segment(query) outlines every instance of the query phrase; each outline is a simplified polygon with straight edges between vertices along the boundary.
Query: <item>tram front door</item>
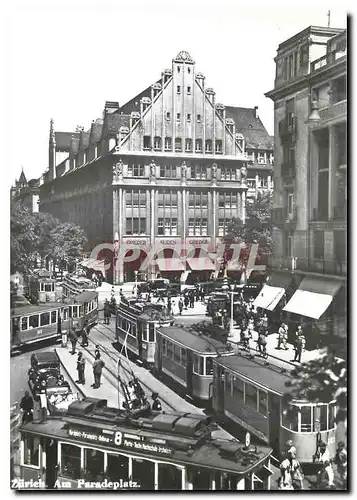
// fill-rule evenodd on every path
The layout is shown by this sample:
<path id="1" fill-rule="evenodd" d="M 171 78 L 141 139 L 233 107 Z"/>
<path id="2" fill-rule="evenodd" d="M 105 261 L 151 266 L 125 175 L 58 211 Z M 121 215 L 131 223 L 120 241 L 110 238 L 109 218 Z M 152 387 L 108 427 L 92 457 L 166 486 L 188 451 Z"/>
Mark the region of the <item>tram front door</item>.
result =
<path id="1" fill-rule="evenodd" d="M 45 444 L 46 462 L 46 477 L 45 479 L 48 490 L 54 487 L 57 477 L 57 469 L 58 471 L 57 462 L 57 441 L 51 439 L 47 439 Z"/>

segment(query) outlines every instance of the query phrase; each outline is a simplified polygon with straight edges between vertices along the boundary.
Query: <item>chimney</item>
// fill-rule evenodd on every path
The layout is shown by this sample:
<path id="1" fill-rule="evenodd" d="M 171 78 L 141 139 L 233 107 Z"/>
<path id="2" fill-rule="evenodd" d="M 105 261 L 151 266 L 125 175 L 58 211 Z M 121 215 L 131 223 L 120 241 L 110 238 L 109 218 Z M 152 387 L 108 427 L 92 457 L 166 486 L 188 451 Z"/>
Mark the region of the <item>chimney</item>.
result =
<path id="1" fill-rule="evenodd" d="M 259 118 L 258 107 L 259 106 L 254 106 L 254 114 L 256 119 L 257 119 Z"/>

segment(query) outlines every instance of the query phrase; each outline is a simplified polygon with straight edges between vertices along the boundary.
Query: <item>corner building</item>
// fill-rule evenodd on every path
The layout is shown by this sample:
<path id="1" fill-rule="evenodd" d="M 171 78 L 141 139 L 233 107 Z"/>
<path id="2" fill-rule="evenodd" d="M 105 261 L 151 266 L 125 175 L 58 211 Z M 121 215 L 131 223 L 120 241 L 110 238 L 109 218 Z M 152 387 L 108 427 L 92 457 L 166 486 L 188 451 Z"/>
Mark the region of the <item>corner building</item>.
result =
<path id="1" fill-rule="evenodd" d="M 49 158 L 49 169 L 43 176 L 40 197 L 40 210 L 52 213 L 61 219 L 78 223 L 86 232 L 92 247 L 104 242 L 114 242 L 140 245 L 147 248 L 153 245 L 172 246 L 175 242 L 195 246 L 206 245 L 214 253 L 219 235 L 223 235 L 227 224 L 234 216 L 244 220 L 247 188 L 247 161 L 244 136 L 236 130 L 235 120 L 227 116 L 225 106 L 216 102 L 215 91 L 205 86 L 205 77 L 196 71 L 195 63 L 187 52 L 182 51 L 173 60 L 171 69 L 163 71 L 160 79 L 120 108 L 118 103 L 107 102 L 102 119 L 95 120 L 88 132 L 78 127 L 75 134 L 54 131 L 51 123 Z M 184 269 L 178 261 L 176 270 L 166 265 L 165 258 L 171 257 L 170 252 L 163 251 L 149 271 L 149 277 L 157 273 L 212 272 L 216 265 L 209 259 L 198 259 L 198 252 Z M 138 269 L 145 255 L 144 251 L 136 262 L 124 264 L 116 272 L 115 283 L 133 279 L 133 270 Z"/>
<path id="2" fill-rule="evenodd" d="M 276 58 L 276 76 L 274 89 L 266 94 L 274 103 L 274 126 L 275 132 L 274 149 L 275 165 L 274 174 L 273 235 L 274 247 L 272 267 L 291 275 L 298 289 L 292 297 L 287 296 L 287 303 L 283 310 L 288 313 L 290 319 L 305 323 L 307 332 L 314 332 L 317 336 L 334 334 L 345 338 L 347 334 L 346 320 L 347 312 L 347 152 L 346 146 L 347 128 L 347 94 L 346 89 L 347 55 L 346 30 L 311 26 L 279 45 Z"/>

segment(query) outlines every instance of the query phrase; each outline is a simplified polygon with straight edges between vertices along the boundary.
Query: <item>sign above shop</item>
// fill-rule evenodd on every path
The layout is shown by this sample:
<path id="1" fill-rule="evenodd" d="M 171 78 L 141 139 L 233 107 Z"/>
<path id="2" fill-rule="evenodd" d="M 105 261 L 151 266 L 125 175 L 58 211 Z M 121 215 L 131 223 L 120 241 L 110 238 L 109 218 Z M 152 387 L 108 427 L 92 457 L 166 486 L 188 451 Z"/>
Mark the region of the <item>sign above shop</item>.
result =
<path id="1" fill-rule="evenodd" d="M 135 435 L 124 433 L 121 431 L 117 431 L 93 429 L 92 430 L 69 427 L 68 430 L 68 436 L 74 438 L 84 441 L 95 443 L 99 446 L 104 446 L 106 445 L 111 446 L 113 445 L 119 448 L 123 448 L 137 452 L 144 452 L 158 454 L 164 456 L 169 456 L 173 454 L 173 449 L 163 444 L 151 441 L 150 439 L 144 439 Z"/>

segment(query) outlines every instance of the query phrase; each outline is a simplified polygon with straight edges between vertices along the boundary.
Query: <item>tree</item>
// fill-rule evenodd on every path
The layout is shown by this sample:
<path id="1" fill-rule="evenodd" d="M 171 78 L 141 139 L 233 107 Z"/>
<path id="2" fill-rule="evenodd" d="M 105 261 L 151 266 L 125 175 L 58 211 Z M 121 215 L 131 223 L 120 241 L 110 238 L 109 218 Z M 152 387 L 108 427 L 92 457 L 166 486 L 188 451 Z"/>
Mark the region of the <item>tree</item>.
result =
<path id="1" fill-rule="evenodd" d="M 286 386 L 292 390 L 283 397 L 287 403 L 293 399 L 306 399 L 311 402 L 316 402 L 327 403 L 336 400 L 338 410 L 337 415 L 337 422 L 345 422 L 347 417 L 347 364 L 345 360 L 336 357 L 334 353 L 328 348 L 320 358 L 301 365 L 295 368 L 292 373 L 293 377 L 293 381 L 287 381 Z"/>
<path id="2" fill-rule="evenodd" d="M 18 203 L 13 203 L 11 206 L 10 223 L 11 239 L 10 237 L 11 253 L 11 272 L 13 273 L 17 271 L 26 274 L 33 265 L 37 257 L 37 248 L 39 240 L 39 236 L 36 232 L 35 223 L 33 216 L 29 209 Z"/>
<path id="3" fill-rule="evenodd" d="M 72 223 L 67 222 L 57 225 L 50 233 L 50 248 L 51 256 L 57 263 L 62 270 L 66 265 L 73 266 L 75 263 L 76 259 L 81 257 L 83 253 L 83 248 L 87 243 L 87 239 L 85 233 L 80 227 Z"/>
<path id="4" fill-rule="evenodd" d="M 51 231 L 61 224 L 60 220 L 47 213 L 39 212 L 33 214 L 34 221 L 35 227 L 35 233 L 38 237 L 37 251 L 41 258 L 44 259 L 50 254 L 51 250 Z"/>

